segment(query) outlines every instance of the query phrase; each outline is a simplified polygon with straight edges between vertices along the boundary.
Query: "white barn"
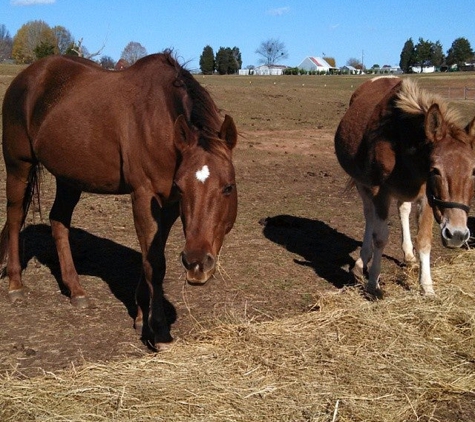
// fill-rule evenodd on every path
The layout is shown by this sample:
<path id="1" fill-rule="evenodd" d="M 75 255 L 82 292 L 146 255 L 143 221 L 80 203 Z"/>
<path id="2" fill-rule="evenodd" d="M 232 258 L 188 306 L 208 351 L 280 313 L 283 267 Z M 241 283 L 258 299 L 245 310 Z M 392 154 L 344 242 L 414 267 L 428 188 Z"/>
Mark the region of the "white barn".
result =
<path id="1" fill-rule="evenodd" d="M 327 62 L 323 58 L 319 57 L 307 56 L 298 66 L 299 69 L 303 69 L 307 71 L 325 72 L 329 72 L 334 70 L 338 70 L 337 68 L 333 67 Z"/>

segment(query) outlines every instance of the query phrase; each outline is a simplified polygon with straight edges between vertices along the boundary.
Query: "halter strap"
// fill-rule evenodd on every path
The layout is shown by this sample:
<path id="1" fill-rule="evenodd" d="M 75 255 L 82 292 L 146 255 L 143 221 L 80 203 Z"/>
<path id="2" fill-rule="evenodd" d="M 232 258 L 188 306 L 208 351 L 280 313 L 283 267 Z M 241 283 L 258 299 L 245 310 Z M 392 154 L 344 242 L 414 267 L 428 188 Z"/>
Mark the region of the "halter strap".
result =
<path id="1" fill-rule="evenodd" d="M 448 201 L 444 201 L 437 198 L 433 195 L 429 196 L 429 201 L 433 204 L 439 206 L 443 208 L 450 208 L 461 209 L 465 211 L 468 214 L 471 208 L 467 205 L 460 203 Z"/>

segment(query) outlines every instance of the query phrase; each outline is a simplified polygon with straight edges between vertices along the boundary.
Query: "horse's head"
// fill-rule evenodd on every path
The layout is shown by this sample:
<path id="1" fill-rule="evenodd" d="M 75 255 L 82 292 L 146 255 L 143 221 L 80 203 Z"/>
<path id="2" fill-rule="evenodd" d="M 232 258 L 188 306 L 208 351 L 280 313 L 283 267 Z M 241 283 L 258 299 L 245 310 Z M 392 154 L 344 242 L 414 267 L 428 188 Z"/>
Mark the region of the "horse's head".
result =
<path id="1" fill-rule="evenodd" d="M 186 270 L 186 277 L 188 282 L 194 284 L 203 284 L 215 273 L 218 255 L 225 236 L 232 228 L 237 214 L 237 194 L 234 168 L 232 162 L 232 150 L 236 144 L 237 138 L 237 131 L 232 118 L 226 115 L 219 132 L 213 135 L 203 134 L 200 130 L 190 127 L 183 116 L 179 116 L 175 123 L 175 145 L 179 151 L 181 160 L 175 176 L 174 183 L 180 194 L 180 210 L 186 242 L 181 255 L 182 262 Z"/>
<path id="2" fill-rule="evenodd" d="M 429 202 L 433 209 L 434 217 L 440 226 L 442 241 L 445 247 L 461 247 L 469 238 L 470 232 L 467 226 L 468 212 L 474 189 L 475 167 L 475 117 L 464 130 L 445 120 L 437 105 L 432 105 L 426 116 L 425 123 L 425 129 L 426 137 L 433 145 L 431 160 L 430 176 L 427 185 L 427 193 Z"/>

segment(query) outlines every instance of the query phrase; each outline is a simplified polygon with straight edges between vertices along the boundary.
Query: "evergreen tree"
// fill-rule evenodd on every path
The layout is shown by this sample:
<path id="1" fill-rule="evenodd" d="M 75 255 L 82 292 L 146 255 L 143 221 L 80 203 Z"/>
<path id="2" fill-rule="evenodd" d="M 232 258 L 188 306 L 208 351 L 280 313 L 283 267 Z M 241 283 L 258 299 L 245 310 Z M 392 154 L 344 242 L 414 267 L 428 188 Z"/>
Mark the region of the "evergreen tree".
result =
<path id="1" fill-rule="evenodd" d="M 212 74 L 215 70 L 215 63 L 214 54 L 213 50 L 211 46 L 207 45 L 208 46 L 205 46 L 202 53 L 200 57 L 200 63 L 199 61 L 201 72 L 206 75 Z"/>
<path id="2" fill-rule="evenodd" d="M 474 58 L 474 52 L 471 47 L 470 42 L 465 38 L 461 37 L 456 39 L 452 44 L 452 45 L 447 52 L 447 64 L 450 65 L 456 64 L 458 65 L 462 65 L 466 62 Z"/>
<path id="3" fill-rule="evenodd" d="M 216 68 L 217 72 L 221 75 L 227 74 L 228 72 L 228 53 L 224 47 L 220 47 L 217 53 L 216 54 Z"/>
<path id="4" fill-rule="evenodd" d="M 41 41 L 34 49 L 34 53 L 36 57 L 36 59 L 40 59 L 55 54 L 55 45 L 47 41 Z"/>
<path id="5" fill-rule="evenodd" d="M 232 51 L 232 55 L 234 62 L 233 72 L 231 73 L 238 73 L 239 69 L 241 69 L 242 65 L 242 59 L 240 51 L 238 47 L 233 47 Z"/>
<path id="6" fill-rule="evenodd" d="M 414 44 L 412 38 L 409 38 L 405 43 L 402 52 L 401 52 L 399 65 L 405 73 L 409 73 L 411 68 L 411 67 L 415 65 L 415 51 Z"/>

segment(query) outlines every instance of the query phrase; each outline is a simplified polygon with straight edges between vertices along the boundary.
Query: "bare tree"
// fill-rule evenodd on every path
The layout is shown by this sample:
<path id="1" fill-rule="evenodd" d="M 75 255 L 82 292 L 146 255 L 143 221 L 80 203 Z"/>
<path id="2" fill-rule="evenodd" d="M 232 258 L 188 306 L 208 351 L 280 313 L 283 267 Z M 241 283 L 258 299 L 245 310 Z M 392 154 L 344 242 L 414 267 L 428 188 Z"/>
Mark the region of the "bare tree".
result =
<path id="1" fill-rule="evenodd" d="M 56 26 L 52 28 L 52 29 L 57 41 L 57 47 L 60 54 L 66 54 L 68 50 L 74 46 L 74 39 L 71 34 L 69 30 L 62 26 Z"/>
<path id="2" fill-rule="evenodd" d="M 272 38 L 262 42 L 258 49 L 254 52 L 260 56 L 259 62 L 268 65 L 273 65 L 284 59 L 288 58 L 288 53 L 286 49 L 285 44 L 277 39 Z"/>
<path id="3" fill-rule="evenodd" d="M 353 58 L 348 59 L 346 64 L 347 66 L 351 66 L 357 69 L 361 69 L 363 68 L 363 64 L 362 64 L 361 60 L 351 57 Z"/>
<path id="4" fill-rule="evenodd" d="M 72 51 L 78 55 L 79 57 L 83 57 L 88 59 L 92 59 L 92 58 L 100 55 L 105 47 L 105 42 L 100 49 L 93 53 L 89 53 L 89 52 L 86 47 L 82 45 L 83 39 L 81 38 L 78 43 L 78 44 L 73 46 L 73 48 L 71 48 L 71 52 Z"/>
<path id="5" fill-rule="evenodd" d="M 12 38 L 9 33 L 9 32 L 4 24 L 0 24 L 0 61 L 10 59 L 12 55 L 12 48 L 13 42 Z"/>
<path id="6" fill-rule="evenodd" d="M 125 60 L 131 65 L 141 58 L 147 55 L 147 50 L 140 43 L 131 41 L 133 42 L 128 43 L 126 47 L 124 49 L 121 55 L 121 58 Z"/>

